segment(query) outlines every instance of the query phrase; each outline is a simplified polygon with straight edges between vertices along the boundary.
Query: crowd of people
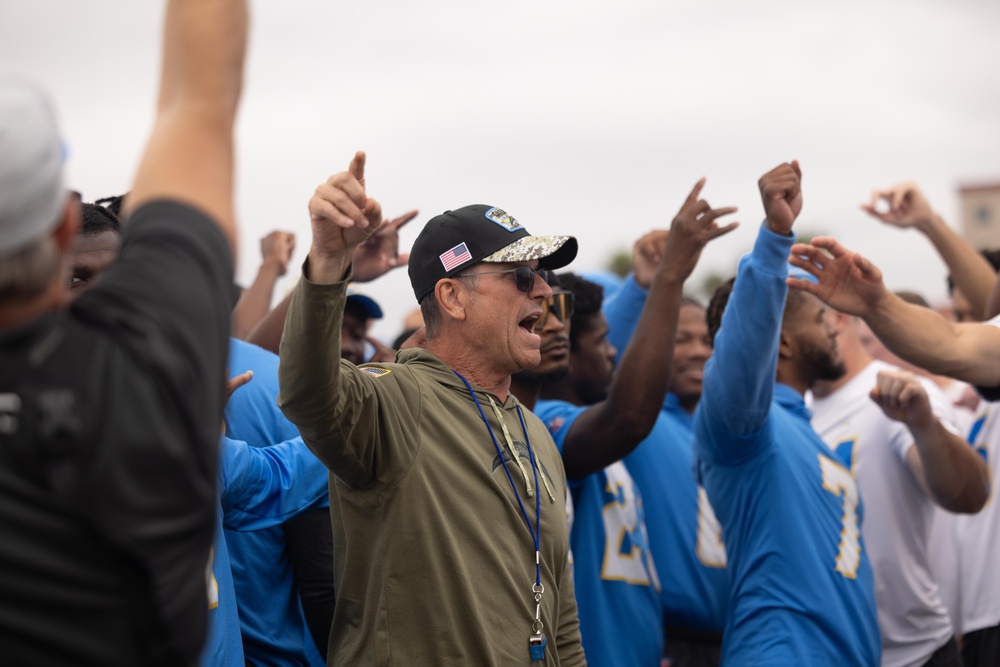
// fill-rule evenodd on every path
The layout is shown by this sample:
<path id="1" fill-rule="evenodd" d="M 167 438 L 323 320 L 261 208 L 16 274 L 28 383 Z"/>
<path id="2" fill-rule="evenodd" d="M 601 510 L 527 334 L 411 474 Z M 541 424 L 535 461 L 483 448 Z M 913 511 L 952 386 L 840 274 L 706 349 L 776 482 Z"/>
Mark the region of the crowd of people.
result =
<path id="1" fill-rule="evenodd" d="M 792 160 L 759 177 L 763 217 L 753 249 L 705 305 L 685 293 L 685 283 L 710 242 L 734 229 L 733 208 L 708 204 L 699 179 L 671 222 L 635 241 L 631 274 L 619 281 L 567 272 L 579 249 L 571 235 L 532 235 L 514 215 L 495 205 L 462 205 L 428 219 L 408 253 L 399 247 L 399 231 L 418 211 L 387 220 L 365 181 L 365 153 L 319 184 L 308 204 L 312 237 L 295 288 L 272 309 L 276 281 L 293 266 L 295 235 L 277 230 L 261 240 L 261 268 L 247 289 L 234 288 L 233 134 L 247 41 L 246 0 L 168 0 L 158 112 L 134 182 L 107 199 L 85 204 L 63 180 L 61 139 L 43 88 L 11 70 L 0 69 L 0 656 L 14 665 L 510 665 L 672 667 L 817 665 L 983 667 L 1000 664 L 1000 580 L 991 567 L 1000 547 L 1000 516 L 990 486 L 1000 451 L 1000 288 L 993 253 L 980 254 L 950 228 L 913 183 L 876 191 L 864 210 L 883 223 L 924 233 L 948 268 L 954 312 L 937 313 L 916 295 L 890 293 L 875 265 L 827 236 L 799 243 L 793 231 L 803 206 L 802 168 Z M 388 316 L 363 285 L 405 266 L 416 306 L 391 346 L 368 336 L 372 322 Z"/>

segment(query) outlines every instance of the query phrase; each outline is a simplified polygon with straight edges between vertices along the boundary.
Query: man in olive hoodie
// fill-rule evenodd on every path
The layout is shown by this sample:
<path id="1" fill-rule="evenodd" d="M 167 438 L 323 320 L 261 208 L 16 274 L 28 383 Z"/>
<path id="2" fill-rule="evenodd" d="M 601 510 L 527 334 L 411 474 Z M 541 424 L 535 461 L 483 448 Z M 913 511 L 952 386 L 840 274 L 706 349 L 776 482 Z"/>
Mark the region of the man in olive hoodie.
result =
<path id="1" fill-rule="evenodd" d="M 340 358 L 340 331 L 353 250 L 381 225 L 381 206 L 365 192 L 364 153 L 357 153 L 348 171 L 336 174 L 318 188 L 310 203 L 313 237 L 303 276 L 294 293 L 281 345 L 279 404 L 313 451 L 330 468 L 336 602 L 328 661 L 338 665 L 584 665 L 568 552 L 565 476 L 559 454 L 542 423 L 509 392 L 511 374 L 540 363 L 540 339 L 533 329 L 550 294 L 544 270 L 565 267 L 577 254 L 575 238 L 530 236 L 517 220 L 499 208 L 477 205 L 446 212 L 429 221 L 411 249 L 408 275 L 426 321 L 426 348 L 400 351 L 395 363 L 357 366 Z"/>

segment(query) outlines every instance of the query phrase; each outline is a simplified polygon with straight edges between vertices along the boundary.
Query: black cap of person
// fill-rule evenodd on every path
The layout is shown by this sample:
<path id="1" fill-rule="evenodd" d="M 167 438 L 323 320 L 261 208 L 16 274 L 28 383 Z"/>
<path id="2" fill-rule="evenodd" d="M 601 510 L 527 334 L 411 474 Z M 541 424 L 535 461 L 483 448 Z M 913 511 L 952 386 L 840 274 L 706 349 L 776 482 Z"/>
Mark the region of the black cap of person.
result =
<path id="1" fill-rule="evenodd" d="M 578 245 L 574 236 L 532 236 L 515 218 L 499 208 L 486 205 L 470 205 L 441 214 L 428 221 L 411 248 L 408 269 L 411 285 L 418 302 L 433 291 L 439 280 L 456 274 L 478 262 L 509 263 L 538 260 L 539 268 L 554 270 L 568 265 L 577 255 Z"/>

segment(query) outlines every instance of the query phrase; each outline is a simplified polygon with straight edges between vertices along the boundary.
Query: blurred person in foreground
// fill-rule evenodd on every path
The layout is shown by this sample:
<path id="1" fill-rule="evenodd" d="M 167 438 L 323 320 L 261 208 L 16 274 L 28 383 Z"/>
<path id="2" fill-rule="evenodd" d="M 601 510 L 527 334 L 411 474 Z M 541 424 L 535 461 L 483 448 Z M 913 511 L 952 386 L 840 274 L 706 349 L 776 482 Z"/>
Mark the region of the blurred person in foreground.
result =
<path id="1" fill-rule="evenodd" d="M 234 120 L 241 88 L 248 13 L 243 0 L 171 0 L 166 10 L 163 63 L 157 116 L 127 204 L 120 259 L 92 290 L 70 305 L 65 275 L 79 223 L 79 206 L 69 200 L 62 179 L 62 147 L 49 102 L 37 86 L 6 70 L 0 75 L 0 365 L 0 617 L 0 655 L 13 664 L 190 665 L 196 660 L 206 634 L 206 574 L 215 517 L 217 446 L 223 407 L 230 298 L 236 233 L 232 204 Z"/>

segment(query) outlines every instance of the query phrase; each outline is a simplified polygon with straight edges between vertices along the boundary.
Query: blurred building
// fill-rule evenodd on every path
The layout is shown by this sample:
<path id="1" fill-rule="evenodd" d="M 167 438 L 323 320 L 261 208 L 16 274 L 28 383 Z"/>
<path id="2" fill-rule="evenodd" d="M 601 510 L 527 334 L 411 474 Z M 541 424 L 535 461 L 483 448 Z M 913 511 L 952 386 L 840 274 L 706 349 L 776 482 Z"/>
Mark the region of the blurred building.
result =
<path id="1" fill-rule="evenodd" d="M 973 246 L 980 250 L 1000 247 L 1000 183 L 960 187 L 960 193 L 962 218 L 962 230 L 965 237 Z"/>

